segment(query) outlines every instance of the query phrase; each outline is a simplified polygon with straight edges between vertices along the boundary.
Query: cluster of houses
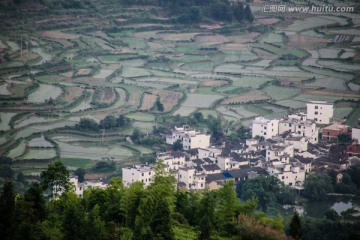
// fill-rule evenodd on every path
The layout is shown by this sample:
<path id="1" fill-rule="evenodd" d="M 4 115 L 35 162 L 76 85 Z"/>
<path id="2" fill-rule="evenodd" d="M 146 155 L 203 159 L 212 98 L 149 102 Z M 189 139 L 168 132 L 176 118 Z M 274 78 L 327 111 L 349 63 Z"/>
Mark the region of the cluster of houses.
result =
<path id="1" fill-rule="evenodd" d="M 253 178 L 260 174 L 267 175 L 273 175 L 285 184 L 299 190 L 303 189 L 303 183 L 307 174 L 313 171 L 326 171 L 333 170 L 339 173 L 341 179 L 341 171 L 345 170 L 352 164 L 360 162 L 360 144 L 360 122 L 354 129 L 333 120 L 333 104 L 322 101 L 308 101 L 307 106 L 307 112 L 291 114 L 279 119 L 270 120 L 260 116 L 252 121 L 252 139 L 241 140 L 236 147 L 229 147 L 225 145 L 218 147 L 211 146 L 209 134 L 200 132 L 190 128 L 189 126 L 175 127 L 170 135 L 166 136 L 166 143 L 171 145 L 180 140 L 183 146 L 183 151 L 170 151 L 157 154 L 157 159 L 164 163 L 167 171 L 175 176 L 178 188 L 191 190 L 214 189 L 220 188 L 222 184 L 230 180 L 237 181 Z M 129 186 L 138 181 L 147 186 L 152 183 L 155 172 L 155 164 L 138 164 L 122 168 L 122 179 L 125 186 Z M 348 146 L 335 144 L 339 136 L 351 134 L 355 142 Z M 318 144 L 320 135 L 323 143 Z M 318 134 L 320 125 L 322 135 Z"/>

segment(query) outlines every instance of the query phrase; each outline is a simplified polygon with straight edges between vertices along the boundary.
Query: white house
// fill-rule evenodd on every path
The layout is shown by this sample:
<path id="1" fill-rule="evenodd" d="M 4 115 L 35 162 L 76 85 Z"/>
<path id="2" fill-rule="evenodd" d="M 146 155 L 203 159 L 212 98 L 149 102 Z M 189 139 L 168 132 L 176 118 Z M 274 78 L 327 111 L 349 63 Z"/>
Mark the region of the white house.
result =
<path id="1" fill-rule="evenodd" d="M 173 170 L 177 170 L 181 167 L 185 166 L 185 155 L 183 152 L 179 151 L 169 151 L 171 152 L 166 152 L 157 154 L 157 159 L 162 160 L 163 162 L 166 166 L 167 171 Z"/>
<path id="2" fill-rule="evenodd" d="M 358 143 L 360 143 L 360 128 L 352 128 L 352 138 L 353 140 L 357 140 Z"/>
<path id="3" fill-rule="evenodd" d="M 289 162 L 289 158 L 294 156 L 294 146 L 290 144 L 285 144 L 281 143 L 281 144 L 272 145 L 269 149 L 266 150 L 266 161 L 277 160 L 275 159 L 282 161 L 280 162 L 284 162 L 288 163 Z"/>
<path id="4" fill-rule="evenodd" d="M 279 131 L 279 120 L 276 119 L 272 120 L 267 119 L 263 117 L 258 117 L 253 120 L 252 123 L 252 136 L 253 138 L 257 136 L 262 137 L 263 137 L 266 139 L 270 138 L 274 136 L 278 135 Z"/>
<path id="5" fill-rule="evenodd" d="M 289 137 L 285 139 L 285 144 L 293 145 L 294 149 L 300 152 L 304 152 L 308 150 L 308 146 L 309 140 L 304 137 Z"/>
<path id="6" fill-rule="evenodd" d="M 278 161 L 275 161 L 271 163 L 273 164 L 268 165 L 267 170 L 270 176 L 271 175 L 275 176 L 286 185 L 299 188 L 303 186 L 302 185 L 305 179 L 305 171 L 302 169 L 300 164 L 296 163 L 289 164 L 287 163 L 282 163 Z"/>
<path id="7" fill-rule="evenodd" d="M 227 156 L 219 155 L 218 157 L 217 155 L 216 162 L 218 166 L 219 166 L 222 171 L 231 169 L 231 161 L 233 160 L 231 156 Z"/>
<path id="8" fill-rule="evenodd" d="M 279 134 L 286 133 L 284 132 L 289 132 L 291 136 L 296 137 L 305 137 L 310 140 L 309 141 L 309 142 L 314 144 L 318 143 L 318 127 L 317 129 L 315 120 L 309 120 L 307 119 L 305 114 L 303 113 L 297 113 L 299 114 L 295 114 L 289 115 L 283 118 L 279 121 Z"/>
<path id="9" fill-rule="evenodd" d="M 172 129 L 172 134 L 166 137 L 166 143 L 173 145 L 177 140 L 181 140 L 183 145 L 183 149 L 186 150 L 198 148 L 202 148 L 207 149 L 210 145 L 210 135 L 201 133 L 195 130 L 190 129 L 190 127 L 185 125 L 182 127 L 175 127 L 173 131 Z"/>
<path id="10" fill-rule="evenodd" d="M 201 173 L 197 174 L 195 168 L 190 168 L 186 167 L 184 168 L 180 168 L 178 172 L 178 183 L 184 185 L 186 189 L 191 190 L 196 190 L 205 189 L 205 185 L 206 175 Z"/>
<path id="11" fill-rule="evenodd" d="M 331 103 L 324 101 L 310 101 L 306 103 L 307 107 L 307 119 L 314 120 L 319 124 L 329 124 L 330 120 L 333 116 L 334 111 L 333 107 L 333 103 Z"/>
<path id="12" fill-rule="evenodd" d="M 122 179 L 125 186 L 129 186 L 135 182 L 139 181 L 143 183 L 145 187 L 149 186 L 152 183 L 155 173 L 153 169 L 153 165 L 135 165 L 123 168 L 122 169 Z"/>

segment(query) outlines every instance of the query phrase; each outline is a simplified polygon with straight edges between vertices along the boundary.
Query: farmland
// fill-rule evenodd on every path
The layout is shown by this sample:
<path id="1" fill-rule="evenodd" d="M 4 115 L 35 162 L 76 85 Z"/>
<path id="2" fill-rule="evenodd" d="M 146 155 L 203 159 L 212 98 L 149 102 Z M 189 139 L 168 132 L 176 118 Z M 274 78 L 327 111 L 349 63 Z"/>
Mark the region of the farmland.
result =
<path id="1" fill-rule="evenodd" d="M 3 13 L 4 24 L 0 24 L 2 36 L 0 42 L 0 146 L 7 155 L 17 160 L 18 165 L 36 158 L 44 162 L 27 164 L 39 164 L 39 169 L 45 168 L 48 159 L 59 158 L 68 166 L 89 168 L 103 157 L 113 157 L 120 162 L 138 162 L 141 155 L 154 152 L 157 148 L 124 141 L 137 129 L 147 133 L 168 118 L 188 117 L 199 111 L 207 119 L 209 115 L 222 120 L 224 125 L 232 121 L 234 130 L 241 125 L 248 126 L 252 119 L 258 116 L 273 118 L 281 116 L 289 111 L 305 109 L 307 100 L 323 100 L 349 104 L 335 108 L 335 117 L 347 119 L 347 123 L 354 124 L 359 116 L 358 104 L 359 98 L 359 21 L 356 14 L 336 13 L 323 13 L 319 14 L 293 13 L 274 14 L 261 11 L 262 1 L 250 1 L 255 21 L 215 21 L 209 18 L 190 24 L 177 23 L 179 17 L 150 6 L 151 11 L 123 6 L 119 3 L 93 2 L 93 9 L 72 9 L 64 16 L 64 10 L 50 10 L 45 16 L 27 17 L 27 10 L 19 10 L 25 19 L 20 20 L 7 13 Z M 123 115 L 131 120 L 131 126 L 113 131 L 113 135 L 74 130 L 74 126 L 83 118 L 89 118 L 98 123 L 108 115 L 116 116 Z M 38 172 L 22 166 L 30 175 Z M 88 11 L 101 11 L 101 16 L 92 12 L 88 15 Z M 41 11 L 30 4 L 23 7 L 34 7 L 34 12 Z M 158 101 L 163 105 L 162 112 L 158 108 Z M 309 0 L 312 5 L 320 2 Z"/>

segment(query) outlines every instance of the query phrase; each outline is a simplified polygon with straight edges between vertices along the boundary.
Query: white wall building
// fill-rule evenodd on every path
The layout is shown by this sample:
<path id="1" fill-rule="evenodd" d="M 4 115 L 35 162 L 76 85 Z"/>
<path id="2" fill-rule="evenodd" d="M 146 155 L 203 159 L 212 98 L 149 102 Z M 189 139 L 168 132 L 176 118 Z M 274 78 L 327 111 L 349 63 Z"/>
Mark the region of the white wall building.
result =
<path id="1" fill-rule="evenodd" d="M 185 166 L 185 154 L 180 151 L 173 151 L 169 152 L 160 153 L 157 155 L 157 159 L 164 161 L 163 162 L 166 166 L 166 170 L 168 171 L 173 170 L 177 170 L 181 167 Z"/>
<path id="2" fill-rule="evenodd" d="M 304 137 L 289 137 L 285 139 L 285 144 L 293 145 L 294 149 L 300 152 L 304 152 L 308 150 L 308 145 L 309 141 Z"/>
<path id="3" fill-rule="evenodd" d="M 294 187 L 302 187 L 302 185 L 305 179 L 305 172 L 298 163 L 286 164 L 279 162 L 273 162 L 272 164 L 268 165 L 267 170 L 268 173 L 275 176 L 286 185 Z"/>
<path id="4" fill-rule="evenodd" d="M 175 127 L 173 131 L 172 129 L 172 134 L 166 137 L 166 143 L 171 144 L 171 146 L 175 142 L 180 139 L 181 140 L 183 145 L 183 149 L 186 150 L 197 148 L 202 148 L 207 149 L 210 145 L 210 135 L 201 133 L 195 130 L 191 130 L 189 126 L 184 126 L 182 127 Z"/>
<path id="5" fill-rule="evenodd" d="M 333 116 L 334 109 L 333 108 L 333 103 L 331 103 L 324 101 L 310 101 L 306 103 L 307 107 L 307 119 L 314 120 L 319 124 L 329 124 L 330 120 Z"/>
<path id="6" fill-rule="evenodd" d="M 154 170 L 152 165 L 133 165 L 133 166 L 122 168 L 122 178 L 124 185 L 124 186 L 128 187 L 129 186 L 135 182 L 138 181 L 143 183 L 145 187 L 149 186 L 152 182 L 153 181 L 153 177 L 155 174 Z"/>
<path id="7" fill-rule="evenodd" d="M 205 185 L 206 175 L 204 174 L 197 174 L 195 168 L 191 168 L 185 167 L 187 168 L 180 168 L 178 172 L 178 183 L 180 184 L 184 184 L 185 188 L 189 190 L 198 190 L 205 189 Z"/>
<path id="8" fill-rule="evenodd" d="M 268 149 L 266 151 L 266 161 L 276 160 L 277 159 L 281 161 L 281 162 L 285 162 L 287 163 L 289 162 L 289 158 L 294 156 L 294 146 L 289 144 L 278 144 L 272 146 Z"/>
<path id="9" fill-rule="evenodd" d="M 358 143 L 360 143 L 360 128 L 352 128 L 352 138 L 353 140 L 357 140 Z"/>
<path id="10" fill-rule="evenodd" d="M 279 125 L 279 120 L 276 119 L 272 120 L 267 119 L 263 117 L 257 117 L 252 123 L 252 136 L 253 138 L 257 136 L 263 137 L 266 139 L 268 139 L 274 136 L 278 135 Z"/>
<path id="11" fill-rule="evenodd" d="M 316 122 L 313 120 L 307 120 L 305 115 L 303 114 L 305 113 L 298 113 L 300 114 L 295 114 L 289 115 L 283 118 L 279 121 L 279 134 L 285 133 L 286 132 L 290 132 L 290 135 L 294 137 L 306 137 L 310 142 L 314 144 L 318 143 L 318 129 L 316 126 Z"/>

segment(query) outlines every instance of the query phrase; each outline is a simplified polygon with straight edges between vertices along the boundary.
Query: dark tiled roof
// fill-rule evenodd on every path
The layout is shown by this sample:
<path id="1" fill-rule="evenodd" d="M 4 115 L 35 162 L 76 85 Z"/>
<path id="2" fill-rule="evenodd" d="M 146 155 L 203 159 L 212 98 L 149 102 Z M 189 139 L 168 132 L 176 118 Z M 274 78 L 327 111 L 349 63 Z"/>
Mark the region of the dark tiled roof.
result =
<path id="1" fill-rule="evenodd" d="M 207 175 L 206 179 L 206 183 L 209 183 L 213 181 L 223 181 L 228 179 L 230 178 L 226 177 L 223 173 L 217 173 L 219 174 L 215 174 Z"/>
<path id="2" fill-rule="evenodd" d="M 200 159 L 196 159 L 192 160 L 193 163 L 202 165 L 203 163 L 204 165 L 204 161 Z"/>
<path id="3" fill-rule="evenodd" d="M 203 158 L 202 160 L 208 163 L 214 163 L 214 161 L 209 158 Z"/>
<path id="4" fill-rule="evenodd" d="M 300 156 L 296 156 L 295 158 L 301 162 L 301 163 L 308 164 L 312 162 L 314 160 L 311 158 L 307 158 Z"/>
<path id="5" fill-rule="evenodd" d="M 198 155 L 198 150 L 196 147 L 195 149 L 192 149 L 185 151 L 192 156 Z"/>
<path id="6" fill-rule="evenodd" d="M 204 165 L 202 166 L 204 170 L 205 169 L 207 171 L 212 171 L 221 170 L 219 166 L 216 164 L 212 164 L 208 165 Z"/>
<path id="7" fill-rule="evenodd" d="M 170 153 L 172 154 L 171 155 L 175 158 L 184 157 L 185 155 L 183 152 L 179 151 L 174 151 Z"/>

